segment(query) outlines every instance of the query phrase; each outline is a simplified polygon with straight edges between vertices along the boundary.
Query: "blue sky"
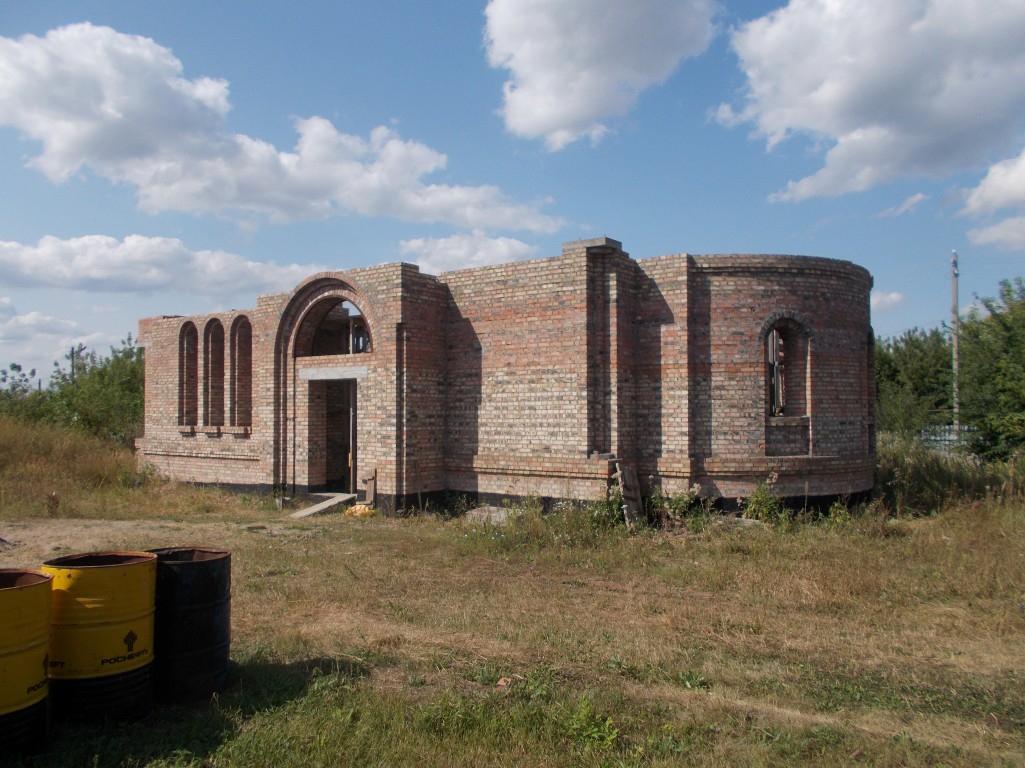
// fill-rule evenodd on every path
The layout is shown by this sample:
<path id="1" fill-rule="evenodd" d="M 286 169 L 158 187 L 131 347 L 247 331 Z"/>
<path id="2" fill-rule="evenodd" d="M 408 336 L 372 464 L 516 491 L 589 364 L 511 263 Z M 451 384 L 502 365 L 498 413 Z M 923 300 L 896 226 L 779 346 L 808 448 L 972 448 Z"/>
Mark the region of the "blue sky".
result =
<path id="1" fill-rule="evenodd" d="M 1025 4 L 1019 0 L 794 0 L 784 2 L 714 0 L 543 0 L 332 2 L 13 2 L 0 9 L 0 364 L 19 362 L 45 375 L 72 344 L 105 350 L 136 328 L 138 317 L 252 307 L 257 294 L 289 289 L 311 272 L 402 260 L 432 271 L 559 254 L 562 242 L 607 234 L 638 259 L 670 253 L 793 253 L 851 260 L 874 274 L 873 324 L 882 337 L 939 325 L 950 318 L 950 250 L 960 252 L 962 309 L 997 292 L 999 280 L 1025 274 Z"/>

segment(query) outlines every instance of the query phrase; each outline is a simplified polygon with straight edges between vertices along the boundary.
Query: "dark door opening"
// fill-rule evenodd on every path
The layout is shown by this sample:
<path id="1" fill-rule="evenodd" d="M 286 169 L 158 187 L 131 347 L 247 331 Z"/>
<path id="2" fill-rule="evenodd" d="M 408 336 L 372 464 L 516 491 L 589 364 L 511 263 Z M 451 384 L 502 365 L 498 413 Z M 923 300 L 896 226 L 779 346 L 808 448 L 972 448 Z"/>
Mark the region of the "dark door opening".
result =
<path id="1" fill-rule="evenodd" d="M 356 430 L 357 426 L 356 407 L 356 381 L 349 379 L 344 380 L 331 380 L 326 382 L 325 414 L 326 466 L 325 480 L 327 490 L 354 494 L 356 486 Z"/>

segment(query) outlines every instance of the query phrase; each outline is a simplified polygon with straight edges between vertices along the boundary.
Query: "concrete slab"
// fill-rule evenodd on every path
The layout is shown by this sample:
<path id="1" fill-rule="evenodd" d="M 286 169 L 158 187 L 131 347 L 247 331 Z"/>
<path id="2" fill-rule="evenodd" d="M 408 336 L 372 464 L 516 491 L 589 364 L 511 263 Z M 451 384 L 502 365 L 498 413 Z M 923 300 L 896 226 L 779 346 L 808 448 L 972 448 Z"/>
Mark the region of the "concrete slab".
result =
<path id="1" fill-rule="evenodd" d="M 510 511 L 508 508 L 493 506 L 482 506 L 467 512 L 465 516 L 465 522 L 471 524 L 489 524 L 495 526 L 504 526 L 508 524 Z"/>

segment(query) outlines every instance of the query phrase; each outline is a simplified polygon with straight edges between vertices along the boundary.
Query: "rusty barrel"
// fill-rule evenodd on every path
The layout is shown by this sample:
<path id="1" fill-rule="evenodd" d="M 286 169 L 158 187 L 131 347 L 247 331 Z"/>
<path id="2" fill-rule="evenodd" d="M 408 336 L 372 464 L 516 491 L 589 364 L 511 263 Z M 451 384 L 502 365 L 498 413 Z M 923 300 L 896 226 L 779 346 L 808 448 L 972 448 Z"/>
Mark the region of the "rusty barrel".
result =
<path id="1" fill-rule="evenodd" d="M 109 720 L 133 720 L 145 715 L 152 709 L 153 695 L 152 674 L 156 556 L 150 553 L 129 551 L 75 554 L 50 560 L 43 564 L 43 570 L 52 576 L 52 616 L 49 659 L 50 701 L 54 718 L 86 722 Z"/>
<path id="2" fill-rule="evenodd" d="M 45 737 L 47 722 L 47 657 L 50 634 L 51 577 L 44 573 L 30 570 L 0 569 L 0 757 L 41 748 Z"/>
<path id="3" fill-rule="evenodd" d="M 229 673 L 231 552 L 207 548 L 174 547 L 151 550 L 158 558 L 157 569 L 155 640 L 156 658 L 154 669 L 156 695 L 160 701 L 181 702 L 203 700 L 225 687 Z"/>

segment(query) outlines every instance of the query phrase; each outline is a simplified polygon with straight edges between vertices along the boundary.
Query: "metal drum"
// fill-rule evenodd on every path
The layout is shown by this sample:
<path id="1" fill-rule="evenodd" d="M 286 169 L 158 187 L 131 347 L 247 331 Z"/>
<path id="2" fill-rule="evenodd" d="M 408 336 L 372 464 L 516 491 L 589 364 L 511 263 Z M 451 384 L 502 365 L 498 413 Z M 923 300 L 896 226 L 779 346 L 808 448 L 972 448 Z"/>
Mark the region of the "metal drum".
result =
<path id="1" fill-rule="evenodd" d="M 152 709 L 152 677 L 156 554 L 129 551 L 76 554 L 44 562 L 43 571 L 52 575 L 52 619 L 49 662 L 51 708 L 55 718 L 87 722 L 107 720 L 133 720 L 145 715 Z"/>
<path id="2" fill-rule="evenodd" d="M 226 686 L 229 671 L 231 558 L 230 552 L 215 549 L 178 547 L 150 550 L 158 557 L 157 572 L 155 640 L 156 658 L 154 669 L 156 695 L 160 701 L 182 702 L 206 699 Z"/>
<path id="3" fill-rule="evenodd" d="M 0 757 L 41 748 L 45 737 L 47 722 L 47 656 L 50 633 L 51 577 L 44 573 L 29 570 L 0 569 Z"/>

